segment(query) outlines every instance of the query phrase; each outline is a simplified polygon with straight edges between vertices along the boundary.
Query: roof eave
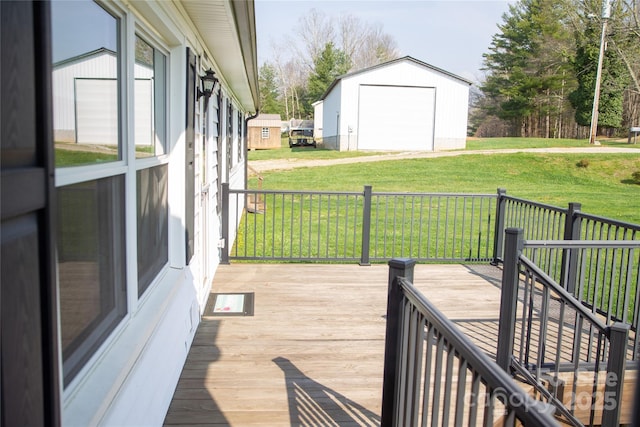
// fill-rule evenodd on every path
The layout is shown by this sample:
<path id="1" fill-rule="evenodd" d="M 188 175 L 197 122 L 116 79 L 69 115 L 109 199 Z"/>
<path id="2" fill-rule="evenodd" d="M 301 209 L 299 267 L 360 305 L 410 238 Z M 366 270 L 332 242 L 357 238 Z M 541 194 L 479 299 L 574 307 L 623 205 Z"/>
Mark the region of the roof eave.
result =
<path id="1" fill-rule="evenodd" d="M 233 1 L 225 0 L 182 0 L 181 3 L 210 54 L 223 80 L 247 112 L 255 113 L 259 108 L 257 49 L 254 0 Z"/>

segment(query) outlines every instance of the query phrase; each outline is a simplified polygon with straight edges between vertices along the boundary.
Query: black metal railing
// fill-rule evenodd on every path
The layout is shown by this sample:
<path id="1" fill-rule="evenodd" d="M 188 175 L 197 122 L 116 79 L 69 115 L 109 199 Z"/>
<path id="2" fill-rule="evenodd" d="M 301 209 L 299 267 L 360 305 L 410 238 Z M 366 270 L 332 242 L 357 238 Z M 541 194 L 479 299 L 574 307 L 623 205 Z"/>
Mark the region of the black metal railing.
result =
<path id="1" fill-rule="evenodd" d="M 223 224 L 240 224 L 232 246 L 223 252 L 223 263 L 231 260 L 328 261 L 359 262 L 364 265 L 397 257 L 410 257 L 423 261 L 487 262 L 494 259 L 493 246 L 495 229 L 494 222 L 496 195 L 468 194 L 374 193 L 369 185 L 361 192 L 279 191 L 263 190 L 226 190 L 227 200 L 223 210 Z M 228 218 L 229 213 L 235 213 L 236 218 Z"/>
<path id="2" fill-rule="evenodd" d="M 582 212 L 580 203 L 569 203 L 567 208 L 563 208 L 509 196 L 504 189 L 498 189 L 498 193 L 496 221 L 496 234 L 495 250 L 497 261 L 502 259 L 503 250 L 504 230 L 508 228 L 519 228 L 523 230 L 524 240 L 640 240 L 640 225 L 616 220 Z M 566 255 L 562 261 L 567 262 Z"/>
<path id="3" fill-rule="evenodd" d="M 419 425 L 442 426 L 459 425 L 508 426 L 519 425 L 548 427 L 556 424 L 553 415 L 553 407 L 533 399 L 505 372 L 462 333 L 412 285 L 415 260 L 395 259 L 390 261 L 389 283 L 383 388 L 382 426 L 415 426 Z"/>
<path id="4" fill-rule="evenodd" d="M 523 250 L 535 265 L 578 300 L 592 313 L 609 325 L 615 322 L 620 322 L 630 325 L 632 331 L 637 331 L 640 321 L 640 240 L 610 240 L 546 241 L 532 241 L 526 240 Z M 634 334 L 633 345 L 634 355 L 640 351 L 639 336 Z M 571 262 L 563 269 L 558 261 L 562 254 Z"/>
<path id="5" fill-rule="evenodd" d="M 512 227 L 523 229 L 525 240 L 640 240 L 640 225 L 622 222 L 581 212 L 580 203 L 569 203 L 567 209 L 509 196 L 504 189 L 498 189 L 497 194 L 413 193 L 375 193 L 369 185 L 361 192 L 279 191 L 273 190 L 236 190 L 223 183 L 222 234 L 226 246 L 222 252 L 222 263 L 232 260 L 323 261 L 358 262 L 366 266 L 371 262 L 382 262 L 395 257 L 407 257 L 421 261 L 460 262 L 503 262 L 504 229 Z M 563 278 L 562 286 L 568 286 L 575 281 L 575 253 L 564 251 L 542 268 L 549 272 L 553 269 Z"/>
<path id="6" fill-rule="evenodd" d="M 575 426 L 590 425 L 616 426 L 620 425 L 622 392 L 628 360 L 635 359 L 633 340 L 629 339 L 629 325 L 621 322 L 607 323 L 607 319 L 569 292 L 522 252 L 527 246 L 537 250 L 544 246 L 543 242 L 523 241 L 523 229 L 506 229 L 505 252 L 497 352 L 496 359 L 499 365 L 509 372 L 514 371 L 534 386 L 542 398 L 556 406 L 557 412 L 568 423 Z M 629 244 L 640 249 L 639 242 L 580 242 L 583 248 L 592 245 L 596 248 L 610 244 Z M 563 241 L 544 242 L 548 246 L 562 248 Z"/>

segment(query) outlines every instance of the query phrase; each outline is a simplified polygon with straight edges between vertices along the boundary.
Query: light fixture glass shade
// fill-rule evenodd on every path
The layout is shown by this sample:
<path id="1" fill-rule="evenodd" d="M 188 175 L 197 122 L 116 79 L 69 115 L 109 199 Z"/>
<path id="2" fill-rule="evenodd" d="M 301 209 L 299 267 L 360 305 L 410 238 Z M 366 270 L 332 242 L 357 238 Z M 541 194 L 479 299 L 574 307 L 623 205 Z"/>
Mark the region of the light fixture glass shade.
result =
<path id="1" fill-rule="evenodd" d="M 213 91 L 215 84 L 217 80 L 215 76 L 215 74 L 213 70 L 210 69 L 206 71 L 205 76 L 202 77 L 203 86 L 203 90 L 207 95 L 211 95 Z"/>

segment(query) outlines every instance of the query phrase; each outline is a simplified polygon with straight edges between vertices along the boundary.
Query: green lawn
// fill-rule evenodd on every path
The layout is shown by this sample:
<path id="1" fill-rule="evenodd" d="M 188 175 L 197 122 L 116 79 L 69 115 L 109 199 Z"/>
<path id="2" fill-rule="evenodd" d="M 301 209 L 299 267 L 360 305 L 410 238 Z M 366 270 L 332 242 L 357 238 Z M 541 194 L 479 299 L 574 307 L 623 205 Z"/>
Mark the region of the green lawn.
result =
<path id="1" fill-rule="evenodd" d="M 363 185 L 373 185 L 373 191 L 415 192 L 494 193 L 498 187 L 506 188 L 509 195 L 564 207 L 570 202 L 580 202 L 584 212 L 640 224 L 640 186 L 632 182 L 632 173 L 640 170 L 640 151 L 636 154 L 537 154 L 531 153 L 478 155 L 468 154 L 463 156 L 375 162 L 324 167 L 303 168 L 287 171 L 263 172 L 262 188 L 278 190 L 315 190 L 362 191 Z M 257 188 L 257 181 L 253 177 L 249 183 L 249 188 Z M 580 161 L 588 163 L 588 167 L 577 167 Z"/>
<path id="2" fill-rule="evenodd" d="M 81 151 L 74 151 L 62 149 L 56 149 L 55 154 L 55 163 L 56 167 L 83 165 L 93 164 L 114 161 L 118 160 L 117 152 L 115 153 L 101 153 Z"/>
<path id="3" fill-rule="evenodd" d="M 587 140 L 567 139 L 527 138 L 468 138 L 466 145 L 466 150 L 487 150 L 498 149 L 531 148 L 570 147 L 585 147 L 589 145 Z M 294 158 L 304 159 L 308 158 L 323 159 L 343 158 L 352 157 L 375 155 L 381 154 L 383 152 L 362 152 L 356 151 L 340 152 L 333 150 L 319 148 L 305 147 L 288 147 L 288 139 L 282 138 L 282 145 L 280 149 L 250 151 L 248 155 L 249 160 L 264 160 Z M 625 140 L 617 139 L 615 140 L 604 140 L 600 142 L 604 146 L 608 146 L 632 148 L 636 148 L 640 150 L 640 144 L 628 144 Z"/>
<path id="4" fill-rule="evenodd" d="M 466 150 L 512 149 L 515 148 L 540 148 L 563 147 L 584 147 L 589 146 L 588 141 L 584 139 L 558 139 L 536 138 L 471 138 L 467 140 Z M 626 139 L 613 139 L 607 140 L 603 139 L 600 145 L 605 146 L 632 148 L 640 149 L 640 144 L 628 144 Z"/>

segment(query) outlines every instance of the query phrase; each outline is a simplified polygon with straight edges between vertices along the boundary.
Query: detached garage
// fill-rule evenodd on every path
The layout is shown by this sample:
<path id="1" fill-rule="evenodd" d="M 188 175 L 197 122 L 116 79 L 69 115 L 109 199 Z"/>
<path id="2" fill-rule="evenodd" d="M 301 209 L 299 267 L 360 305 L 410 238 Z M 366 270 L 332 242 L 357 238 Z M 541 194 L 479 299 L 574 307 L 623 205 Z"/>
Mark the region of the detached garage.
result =
<path id="1" fill-rule="evenodd" d="M 328 89 L 314 111 L 322 113 L 323 142 L 325 147 L 342 151 L 361 150 L 433 151 L 465 148 L 466 139 L 469 89 L 472 82 L 408 56 L 339 77 Z"/>

